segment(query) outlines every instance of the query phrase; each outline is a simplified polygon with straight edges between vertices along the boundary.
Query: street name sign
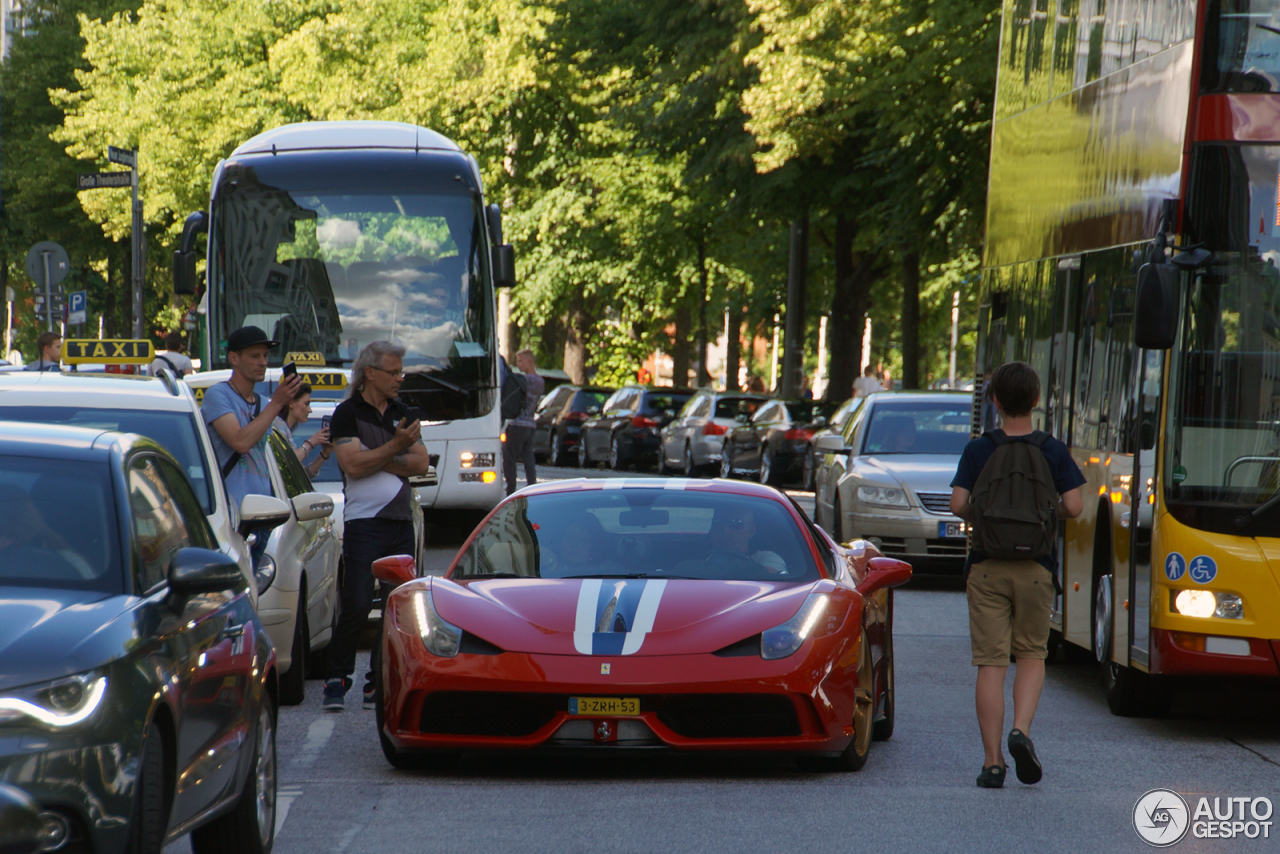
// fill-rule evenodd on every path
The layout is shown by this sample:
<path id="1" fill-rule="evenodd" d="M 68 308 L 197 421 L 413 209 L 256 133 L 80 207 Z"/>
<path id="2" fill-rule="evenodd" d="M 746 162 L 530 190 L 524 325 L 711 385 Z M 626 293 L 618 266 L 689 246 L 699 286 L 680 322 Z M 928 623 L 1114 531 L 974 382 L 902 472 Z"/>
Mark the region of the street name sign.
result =
<path id="1" fill-rule="evenodd" d="M 127 188 L 131 186 L 132 180 L 131 172 L 107 172 L 82 174 L 78 175 L 77 190 L 87 190 L 103 188 Z"/>
<path id="2" fill-rule="evenodd" d="M 122 149 L 112 146 L 108 146 L 108 161 L 131 167 L 136 167 L 136 152 L 128 149 Z"/>

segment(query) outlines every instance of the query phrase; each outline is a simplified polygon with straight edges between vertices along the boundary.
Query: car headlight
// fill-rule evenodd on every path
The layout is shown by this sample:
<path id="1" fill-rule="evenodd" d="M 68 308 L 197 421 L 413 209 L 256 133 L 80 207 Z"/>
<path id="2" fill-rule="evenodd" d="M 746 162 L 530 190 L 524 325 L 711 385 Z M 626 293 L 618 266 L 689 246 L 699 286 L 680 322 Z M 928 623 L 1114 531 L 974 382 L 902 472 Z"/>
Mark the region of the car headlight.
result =
<path id="1" fill-rule="evenodd" d="M 904 489 L 896 487 L 872 486 L 858 486 L 857 491 L 857 498 L 860 503 L 871 506 L 905 509 L 909 506 Z"/>
<path id="2" fill-rule="evenodd" d="M 107 677 L 94 674 L 82 674 L 23 689 L 0 697 L 0 725 L 28 719 L 48 727 L 59 729 L 73 727 L 90 719 L 103 704 L 107 686 Z"/>
<path id="3" fill-rule="evenodd" d="M 761 633 L 761 655 L 763 659 L 769 660 L 785 658 L 796 652 L 812 632 L 825 612 L 828 604 L 828 596 L 824 594 L 810 594 L 793 618 Z"/>
<path id="4" fill-rule="evenodd" d="M 453 658 L 458 654 L 463 630 L 440 617 L 434 608 L 430 591 L 422 590 L 415 593 L 415 607 L 418 629 L 423 642 L 428 651 L 440 657 Z"/>

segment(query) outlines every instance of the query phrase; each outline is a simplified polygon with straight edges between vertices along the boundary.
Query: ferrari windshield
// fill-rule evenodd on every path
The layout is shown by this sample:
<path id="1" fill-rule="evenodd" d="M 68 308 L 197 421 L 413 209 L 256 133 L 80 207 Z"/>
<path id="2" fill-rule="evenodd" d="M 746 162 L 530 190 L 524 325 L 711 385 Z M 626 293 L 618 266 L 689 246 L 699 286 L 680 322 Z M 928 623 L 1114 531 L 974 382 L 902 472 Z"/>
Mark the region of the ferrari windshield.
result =
<path id="1" fill-rule="evenodd" d="M 635 577 L 737 580 L 812 581 L 819 577 L 815 561 L 801 530 L 784 505 L 769 499 L 701 490 L 676 490 L 648 487 L 599 489 L 518 497 L 499 508 L 460 557 L 451 577 L 458 579 L 485 577 L 541 577 L 546 578 Z"/>

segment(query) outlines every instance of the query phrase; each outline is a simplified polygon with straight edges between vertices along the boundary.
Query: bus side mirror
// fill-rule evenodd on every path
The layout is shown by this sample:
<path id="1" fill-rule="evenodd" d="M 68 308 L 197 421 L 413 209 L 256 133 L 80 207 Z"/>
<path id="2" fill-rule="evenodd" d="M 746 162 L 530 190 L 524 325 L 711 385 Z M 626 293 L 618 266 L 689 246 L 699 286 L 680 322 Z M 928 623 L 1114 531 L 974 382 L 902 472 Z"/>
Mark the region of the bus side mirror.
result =
<path id="1" fill-rule="evenodd" d="M 197 211 L 186 217 L 178 248 L 174 253 L 173 280 L 173 291 L 175 295 L 194 295 L 197 291 L 197 280 L 196 265 L 199 255 L 195 248 L 196 235 L 208 231 L 207 216 L 203 211 Z"/>
<path id="2" fill-rule="evenodd" d="M 1165 350 L 1174 347 L 1176 337 L 1180 302 L 1179 269 L 1171 264 L 1146 263 L 1139 269 L 1134 313 L 1135 317 L 1135 342 L 1138 347 L 1150 350 Z"/>
<path id="3" fill-rule="evenodd" d="M 515 273 L 514 250 L 513 246 L 509 244 L 501 244 L 492 247 L 492 264 L 495 287 L 510 288 L 515 286 L 516 282 Z"/>

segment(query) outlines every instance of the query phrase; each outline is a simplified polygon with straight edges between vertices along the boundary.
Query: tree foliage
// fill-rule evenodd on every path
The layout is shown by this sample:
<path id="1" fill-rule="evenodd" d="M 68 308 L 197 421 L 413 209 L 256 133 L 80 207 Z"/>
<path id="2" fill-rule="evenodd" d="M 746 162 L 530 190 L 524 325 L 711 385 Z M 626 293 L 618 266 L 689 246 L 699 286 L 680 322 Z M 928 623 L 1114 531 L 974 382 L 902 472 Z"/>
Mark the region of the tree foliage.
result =
<path id="1" fill-rule="evenodd" d="M 870 311 L 877 329 L 894 330 L 901 258 L 909 249 L 920 256 L 922 327 L 932 336 L 949 310 L 949 288 L 971 289 L 985 190 L 985 160 L 995 63 L 995 0 L 575 0 L 133 0 L 44 0 L 57 9 L 72 45 L 65 70 L 4 102 L 8 109 L 42 110 L 39 157 L 66 176 L 101 166 L 107 145 L 139 148 L 145 214 L 157 245 L 172 243 L 187 212 L 207 205 L 211 169 L 239 143 L 263 130 L 293 121 L 365 119 L 402 120 L 438 129 L 478 157 L 489 195 L 504 206 L 507 236 L 517 247 L 521 285 L 512 298 L 524 341 L 580 376 L 588 367 L 619 381 L 625 365 L 656 349 L 699 357 L 696 346 L 719 336 L 727 307 L 745 317 L 744 329 L 767 334 L 784 304 L 787 224 L 806 211 L 814 224 L 807 321 L 812 351 L 820 316 L 832 314 L 831 347 L 845 373 L 860 344 L 862 314 Z M 118 242 L 129 230 L 125 193 L 63 193 L 65 218 L 100 230 L 92 239 Z M 13 209 L 25 233 L 55 233 L 54 217 L 22 206 Z M 872 333 L 877 357 L 893 361 L 902 338 Z M 168 306 L 163 270 L 151 269 L 156 314 Z M 18 158 L 35 163 L 38 155 L 20 148 Z"/>

